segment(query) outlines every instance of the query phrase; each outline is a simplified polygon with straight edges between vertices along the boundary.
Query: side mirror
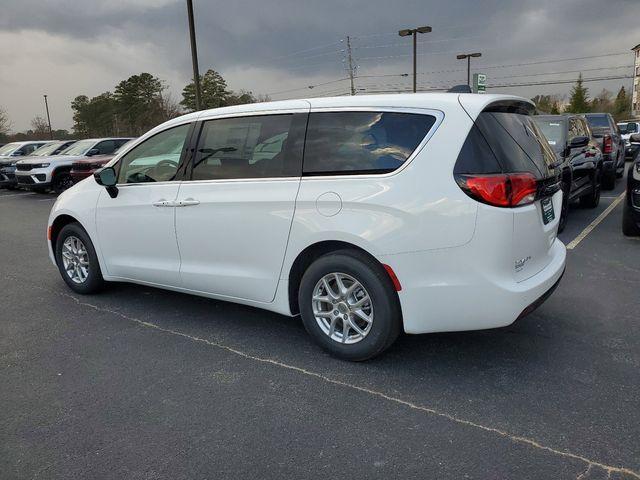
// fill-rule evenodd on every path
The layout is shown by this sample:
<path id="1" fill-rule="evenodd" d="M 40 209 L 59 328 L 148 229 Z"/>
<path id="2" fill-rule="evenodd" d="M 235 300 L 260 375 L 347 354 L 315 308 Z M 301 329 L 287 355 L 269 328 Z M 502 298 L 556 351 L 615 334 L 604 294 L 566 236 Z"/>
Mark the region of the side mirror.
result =
<path id="1" fill-rule="evenodd" d="M 634 134 L 630 135 L 630 142 L 635 143 L 640 143 L 640 134 Z"/>
<path id="2" fill-rule="evenodd" d="M 88 151 L 87 150 L 86 156 L 88 156 L 88 157 L 97 155 L 100 153 L 99 149 L 95 148 L 93 148 Z"/>
<path id="3" fill-rule="evenodd" d="M 11 156 L 25 156 L 25 152 L 21 150 L 19 150 L 12 153 Z"/>
<path id="4" fill-rule="evenodd" d="M 111 198 L 116 198 L 118 194 L 118 190 L 116 186 L 117 180 L 116 173 L 113 167 L 106 167 L 94 173 L 94 178 L 97 183 L 105 187 Z"/>
<path id="5" fill-rule="evenodd" d="M 589 137 L 585 136 L 576 136 L 570 140 L 569 147 L 573 149 L 574 148 L 579 148 L 586 147 L 589 143 Z"/>

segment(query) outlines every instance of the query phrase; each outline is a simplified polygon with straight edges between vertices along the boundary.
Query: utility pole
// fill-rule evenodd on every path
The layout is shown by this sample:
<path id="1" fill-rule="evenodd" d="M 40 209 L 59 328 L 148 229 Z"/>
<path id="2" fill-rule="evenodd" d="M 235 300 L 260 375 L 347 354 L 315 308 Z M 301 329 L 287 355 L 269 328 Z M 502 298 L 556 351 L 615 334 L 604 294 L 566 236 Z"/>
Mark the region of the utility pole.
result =
<path id="1" fill-rule="evenodd" d="M 472 57 L 476 58 L 481 56 L 482 55 L 479 51 L 474 53 L 464 54 L 460 54 L 455 57 L 458 59 L 466 59 L 467 61 L 467 85 L 471 87 L 470 66 L 470 60 Z"/>
<path id="2" fill-rule="evenodd" d="M 350 36 L 347 36 L 347 48 L 348 62 L 348 66 L 350 82 L 350 86 L 351 96 L 355 95 L 354 74 L 354 68 L 353 63 L 352 50 L 350 40 Z"/>
<path id="3" fill-rule="evenodd" d="M 47 117 L 49 133 L 51 139 L 53 139 L 52 127 L 51 126 L 50 115 L 48 106 L 47 95 L 43 95 L 44 99 Z"/>
<path id="4" fill-rule="evenodd" d="M 201 98 L 200 79 L 198 65 L 197 50 L 195 32 L 194 17 L 192 0 L 187 0 L 188 19 L 190 39 L 191 50 L 193 70 L 193 74 L 195 91 L 195 98 L 196 110 L 201 110 Z"/>
<path id="5" fill-rule="evenodd" d="M 417 90 L 417 33 L 428 33 L 432 31 L 432 27 L 428 26 L 425 26 L 412 29 L 403 29 L 398 32 L 399 36 L 403 37 L 408 36 L 413 36 L 413 92 L 415 93 Z"/>

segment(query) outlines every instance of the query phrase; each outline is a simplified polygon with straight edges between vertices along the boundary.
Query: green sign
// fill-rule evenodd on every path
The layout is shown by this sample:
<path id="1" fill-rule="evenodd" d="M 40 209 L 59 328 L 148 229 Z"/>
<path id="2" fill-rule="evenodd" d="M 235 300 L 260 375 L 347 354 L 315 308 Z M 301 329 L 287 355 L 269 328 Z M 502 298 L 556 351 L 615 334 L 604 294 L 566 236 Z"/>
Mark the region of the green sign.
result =
<path id="1" fill-rule="evenodd" d="M 477 73 L 476 72 L 473 76 L 473 88 L 472 88 L 474 93 L 485 93 L 486 91 L 486 80 L 487 78 L 485 74 Z"/>

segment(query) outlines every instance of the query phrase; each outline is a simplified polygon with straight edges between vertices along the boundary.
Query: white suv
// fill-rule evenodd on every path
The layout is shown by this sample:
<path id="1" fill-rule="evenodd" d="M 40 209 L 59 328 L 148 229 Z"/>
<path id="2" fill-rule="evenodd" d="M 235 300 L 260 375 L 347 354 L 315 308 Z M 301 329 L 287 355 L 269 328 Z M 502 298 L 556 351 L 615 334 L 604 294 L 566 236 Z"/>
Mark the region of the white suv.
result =
<path id="1" fill-rule="evenodd" d="M 448 94 L 406 94 L 311 99 L 235 106 L 189 114 L 162 124 L 127 146 L 91 181 L 83 181 L 60 196 L 51 211 L 48 226 L 49 255 L 70 288 L 83 295 L 97 291 L 105 281 L 127 281 L 250 305 L 288 315 L 300 315 L 307 330 L 321 346 L 344 359 L 363 360 L 383 352 L 400 334 L 482 329 L 507 326 L 540 304 L 559 282 L 565 267 L 566 248 L 556 237 L 562 198 L 554 154 L 530 116 L 535 107 L 523 98 L 498 95 Z"/>
<path id="2" fill-rule="evenodd" d="M 16 163 L 16 179 L 19 186 L 34 190 L 45 190 L 50 189 L 59 194 L 74 184 L 70 172 L 72 165 L 76 160 L 90 156 L 111 154 L 132 138 L 100 138 L 81 140 L 76 142 L 59 154 L 50 156 L 24 159 Z"/>

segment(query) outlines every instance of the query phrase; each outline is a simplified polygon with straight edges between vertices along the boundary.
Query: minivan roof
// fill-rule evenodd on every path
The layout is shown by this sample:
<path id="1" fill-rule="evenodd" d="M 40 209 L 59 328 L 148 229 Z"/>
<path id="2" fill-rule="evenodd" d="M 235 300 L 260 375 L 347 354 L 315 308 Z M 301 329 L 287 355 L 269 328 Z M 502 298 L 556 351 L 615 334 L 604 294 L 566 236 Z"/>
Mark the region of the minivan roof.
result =
<path id="1" fill-rule="evenodd" d="M 240 113 L 255 113 L 271 111 L 303 109 L 312 108 L 363 107 L 425 108 L 444 111 L 454 108 L 459 108 L 461 104 L 472 117 L 476 116 L 490 104 L 499 101 L 512 100 L 533 105 L 531 101 L 522 97 L 498 94 L 470 94 L 448 93 L 402 93 L 400 94 L 365 95 L 297 99 L 237 105 L 190 113 L 171 120 L 163 125 L 164 127 L 174 124 L 183 123 L 190 120 Z"/>

